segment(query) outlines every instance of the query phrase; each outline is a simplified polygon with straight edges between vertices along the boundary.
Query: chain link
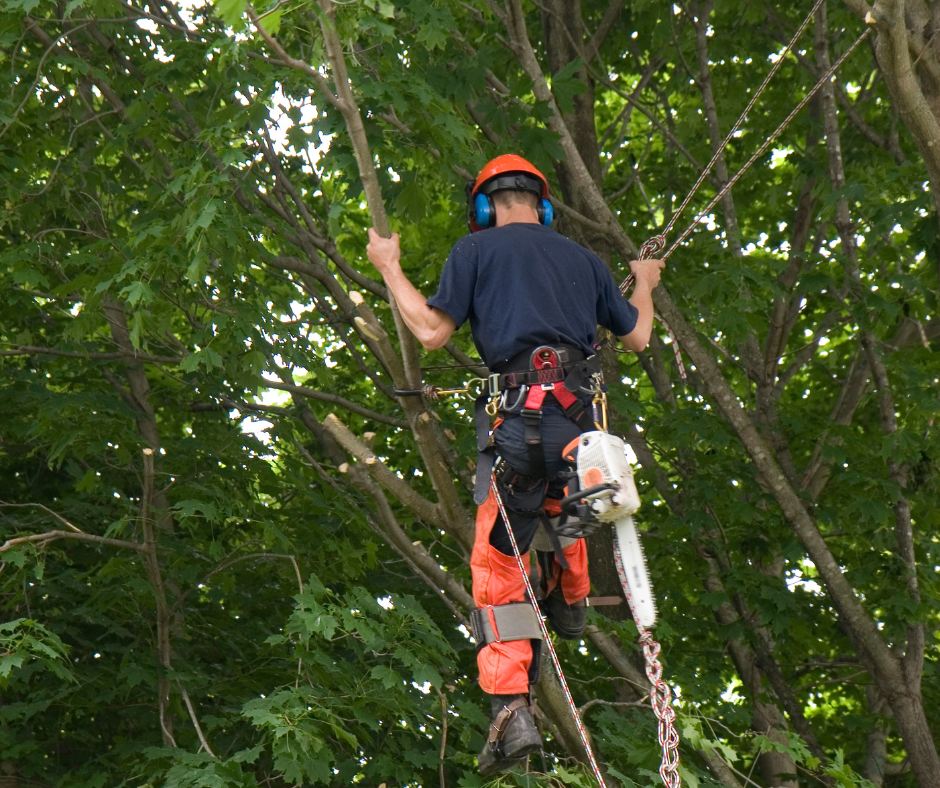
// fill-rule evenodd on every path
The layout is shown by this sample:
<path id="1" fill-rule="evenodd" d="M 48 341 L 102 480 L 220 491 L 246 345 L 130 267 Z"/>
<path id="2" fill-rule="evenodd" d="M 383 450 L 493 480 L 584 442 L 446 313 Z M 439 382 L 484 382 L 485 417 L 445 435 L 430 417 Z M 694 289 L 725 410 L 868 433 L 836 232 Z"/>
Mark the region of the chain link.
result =
<path id="1" fill-rule="evenodd" d="M 681 788 L 681 779 L 678 772 L 679 759 L 678 752 L 679 738 L 675 726 L 676 715 L 672 703 L 671 689 L 662 679 L 663 667 L 658 658 L 661 650 L 660 644 L 654 640 L 650 632 L 636 623 L 646 666 L 646 674 L 651 684 L 650 703 L 658 723 L 658 739 L 662 749 L 662 759 L 659 772 L 666 788 Z M 639 622 L 639 618 L 633 602 L 618 540 L 615 534 L 614 541 L 614 553 L 616 569 L 628 604 L 635 623 Z"/>
<path id="2" fill-rule="evenodd" d="M 646 674 L 653 688 L 650 697 L 651 705 L 658 721 L 658 739 L 662 749 L 662 760 L 659 773 L 666 788 L 681 788 L 681 779 L 678 772 L 679 759 L 678 754 L 679 737 L 675 727 L 676 714 L 672 704 L 671 689 L 662 678 L 663 668 L 658 658 L 661 648 L 660 644 L 654 640 L 650 632 L 638 626 L 640 634 L 639 640 L 641 644 L 646 664 Z"/>

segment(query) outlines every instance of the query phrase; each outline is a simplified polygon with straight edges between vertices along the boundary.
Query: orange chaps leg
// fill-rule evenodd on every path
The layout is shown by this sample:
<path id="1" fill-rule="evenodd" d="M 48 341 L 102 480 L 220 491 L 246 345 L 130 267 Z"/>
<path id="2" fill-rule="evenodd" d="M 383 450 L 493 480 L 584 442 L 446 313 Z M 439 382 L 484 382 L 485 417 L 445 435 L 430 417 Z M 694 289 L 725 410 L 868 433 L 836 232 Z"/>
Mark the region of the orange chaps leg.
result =
<path id="1" fill-rule="evenodd" d="M 584 539 L 580 539 L 562 550 L 569 565 L 568 569 L 562 570 L 560 580 L 562 592 L 566 602 L 571 605 L 581 601 L 588 596 L 590 589 L 590 581 L 588 571 L 587 546 Z"/>
<path id="2" fill-rule="evenodd" d="M 560 585 L 566 604 L 571 605 L 581 601 L 588 596 L 590 589 L 590 580 L 588 571 L 587 550 L 585 540 L 581 539 L 562 549 L 568 564 L 568 568 L 563 570 L 556 557 L 552 565 L 551 576 L 544 581 L 544 594 L 549 594 Z"/>
<path id="3" fill-rule="evenodd" d="M 525 588 L 515 556 L 508 556 L 501 553 L 489 543 L 490 532 L 499 515 L 497 502 L 491 488 L 488 498 L 477 510 L 474 545 L 471 558 L 471 565 L 474 601 L 478 608 L 525 601 Z M 530 640 L 488 644 L 478 652 L 479 682 L 482 690 L 489 694 L 508 695 L 529 693 L 529 673 L 533 657 Z M 523 564 L 529 566 L 529 554 L 523 556 Z"/>
<path id="4" fill-rule="evenodd" d="M 471 558 L 471 565 L 474 601 L 478 608 L 526 601 L 524 584 L 515 556 L 506 556 L 490 544 L 490 533 L 499 515 L 497 502 L 491 489 L 486 501 L 478 508 L 475 527 L 475 540 Z M 478 653 L 479 683 L 485 693 L 501 695 L 524 694 L 529 692 L 529 679 L 533 661 L 533 652 L 530 640 L 486 644 Z M 583 600 L 590 591 L 586 542 L 580 539 L 562 550 L 570 568 L 562 570 L 556 559 L 553 567 L 555 576 L 548 582 L 548 592 L 560 583 L 563 596 L 569 605 Z M 529 552 L 522 556 L 524 566 L 529 567 Z"/>

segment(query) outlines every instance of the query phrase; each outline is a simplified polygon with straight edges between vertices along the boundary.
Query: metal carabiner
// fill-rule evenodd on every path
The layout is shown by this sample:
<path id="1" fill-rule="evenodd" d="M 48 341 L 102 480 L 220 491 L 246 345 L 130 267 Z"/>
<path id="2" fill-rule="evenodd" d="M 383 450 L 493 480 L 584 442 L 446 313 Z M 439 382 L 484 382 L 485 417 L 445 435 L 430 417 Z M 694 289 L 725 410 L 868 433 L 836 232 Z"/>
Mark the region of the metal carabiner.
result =
<path id="1" fill-rule="evenodd" d="M 518 390 L 519 392 L 515 401 L 512 405 L 508 405 L 508 395 L 510 390 L 504 390 L 501 396 L 500 405 L 500 409 L 510 414 L 519 412 L 524 405 L 529 388 L 527 385 L 521 385 Z"/>

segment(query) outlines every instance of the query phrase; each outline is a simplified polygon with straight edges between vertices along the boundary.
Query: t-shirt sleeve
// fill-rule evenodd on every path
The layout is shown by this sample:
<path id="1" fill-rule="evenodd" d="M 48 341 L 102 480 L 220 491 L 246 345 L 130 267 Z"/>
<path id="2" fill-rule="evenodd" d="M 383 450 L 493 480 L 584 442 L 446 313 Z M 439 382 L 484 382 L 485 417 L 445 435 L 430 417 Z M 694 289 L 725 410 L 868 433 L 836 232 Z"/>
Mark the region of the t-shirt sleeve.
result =
<path id="1" fill-rule="evenodd" d="M 609 270 L 602 261 L 598 260 L 601 269 L 598 273 L 599 284 L 597 308 L 597 316 L 598 324 L 612 331 L 615 336 L 624 336 L 632 332 L 636 325 L 638 317 L 638 311 L 620 292 Z"/>
<path id="2" fill-rule="evenodd" d="M 473 248 L 462 242 L 458 242 L 452 249 L 445 263 L 437 292 L 425 302 L 430 306 L 440 309 L 449 315 L 459 327 L 469 319 L 472 310 L 477 270 Z"/>

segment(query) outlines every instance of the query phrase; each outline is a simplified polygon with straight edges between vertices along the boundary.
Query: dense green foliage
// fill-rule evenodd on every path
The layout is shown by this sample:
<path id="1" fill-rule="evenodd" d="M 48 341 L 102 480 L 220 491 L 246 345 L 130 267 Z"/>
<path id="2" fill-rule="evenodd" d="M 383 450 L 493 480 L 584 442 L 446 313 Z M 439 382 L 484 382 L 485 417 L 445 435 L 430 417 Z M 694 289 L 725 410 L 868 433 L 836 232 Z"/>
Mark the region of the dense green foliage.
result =
<path id="1" fill-rule="evenodd" d="M 414 569 L 422 554 L 470 588 L 458 518 L 421 516 L 409 502 L 368 487 L 373 465 L 350 463 L 322 423 L 333 411 L 417 497 L 438 501 L 420 437 L 390 394 L 391 376 L 355 327 L 350 291 L 360 290 L 390 334 L 395 329 L 382 286 L 363 256 L 369 218 L 346 124 L 305 71 L 280 65 L 236 0 L 195 7 L 102 0 L 5 0 L 0 15 L 0 528 L 4 544 L 0 595 L 0 782 L 68 787 L 298 785 L 481 786 L 474 764 L 486 726 L 472 643 L 451 608 L 462 604 Z M 894 113 L 870 51 L 861 48 L 836 79 L 845 185 L 834 188 L 823 101 L 814 101 L 733 191 L 735 233 L 724 205 L 671 257 L 664 282 L 776 457 L 886 643 L 903 652 L 914 629 L 926 634 L 922 700 L 931 730 L 938 732 L 938 528 L 937 220 L 921 159 Z M 670 346 L 657 338 L 647 354 L 618 356 L 620 381 L 610 379 L 615 431 L 627 435 L 641 459 L 638 478 L 667 679 L 678 688 L 684 784 L 704 788 L 729 784 L 708 763 L 708 754 L 728 761 L 741 785 L 869 785 L 914 786 L 898 727 L 806 551 L 696 369 L 681 383 Z M 429 295 L 463 226 L 463 179 L 498 152 L 522 152 L 552 178 L 554 194 L 579 209 L 547 102 L 539 101 L 490 3 L 364 0 L 338 6 L 337 25 L 393 226 L 402 233 L 405 272 Z M 590 94 L 603 193 L 637 245 L 668 219 L 711 154 L 692 7 L 637 0 L 626 4 L 587 69 L 576 59 L 549 78 L 558 106 L 572 121 Z M 599 698 L 584 713 L 613 785 L 658 785 L 655 720 L 611 662 L 589 641 L 558 644 L 580 705 Z M 811 3 L 779 9 L 733 0 L 710 13 L 707 59 L 719 126 L 726 133 Z M 817 79 L 812 26 L 724 154 L 733 173 Z M 317 3 L 258 3 L 266 27 L 293 57 L 328 65 Z M 475 446 L 465 398 L 435 403 L 432 425 L 465 516 L 471 510 L 466 462 Z M 546 754 L 500 785 L 590 785 L 578 751 L 546 712 Z M 607 256 L 619 281 L 628 263 L 592 228 L 560 212 L 560 229 Z M 863 26 L 834 2 L 823 38 L 837 56 Z M 914 594 L 896 533 L 906 503 L 910 509 L 920 589 Z M 640 667 L 631 622 L 590 617 Z M 600 26 L 608 4 L 581 0 L 585 39 Z M 542 58 L 546 11 L 530 5 L 529 38 Z M 428 383 L 459 386 L 467 371 L 427 369 Z M 682 230 L 715 192 L 709 181 L 676 226 Z M 857 256 L 840 236 L 839 205 L 848 206 Z M 881 745 L 891 765 L 879 781 L 866 763 Z M 795 720 L 791 700 L 826 756 L 822 763 Z M 443 349 L 421 356 L 427 367 L 455 364 Z M 776 773 L 767 752 L 779 752 L 798 774 Z M 455 336 L 456 352 L 474 353 L 465 327 Z M 872 358 L 881 359 L 890 388 L 877 384 Z M 141 452 L 156 449 L 152 479 Z M 393 525 L 408 536 L 394 548 Z"/>

